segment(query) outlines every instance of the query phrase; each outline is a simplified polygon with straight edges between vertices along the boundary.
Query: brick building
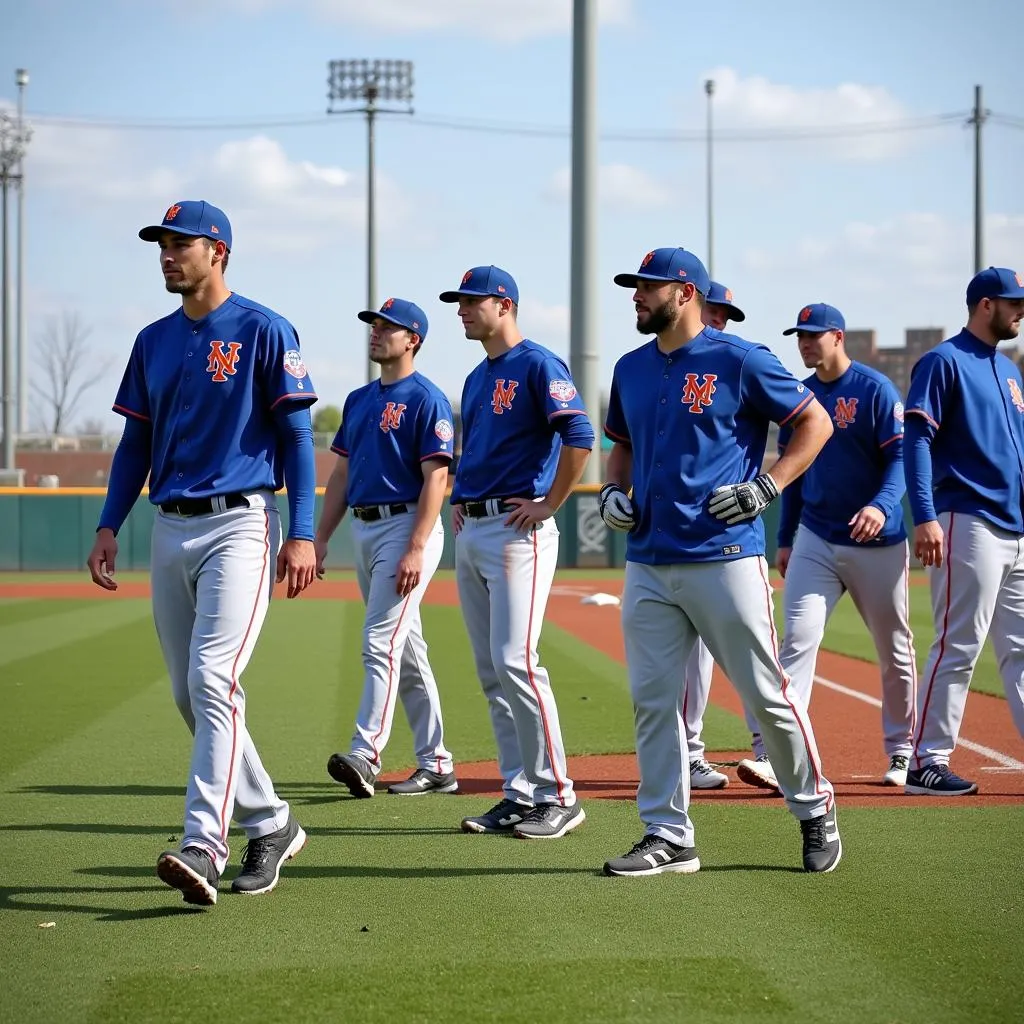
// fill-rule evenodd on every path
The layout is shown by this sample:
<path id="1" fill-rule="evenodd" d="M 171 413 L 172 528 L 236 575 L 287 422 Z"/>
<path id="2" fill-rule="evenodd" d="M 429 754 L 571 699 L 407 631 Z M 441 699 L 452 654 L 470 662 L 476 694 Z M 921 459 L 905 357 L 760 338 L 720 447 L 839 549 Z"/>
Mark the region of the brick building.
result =
<path id="1" fill-rule="evenodd" d="M 908 328 L 905 333 L 905 345 L 898 347 L 878 348 L 875 330 L 848 330 L 845 335 L 845 349 L 851 358 L 874 368 L 891 379 L 901 394 L 905 396 L 909 387 L 911 370 L 921 355 L 941 342 L 946 336 L 944 328 Z"/>

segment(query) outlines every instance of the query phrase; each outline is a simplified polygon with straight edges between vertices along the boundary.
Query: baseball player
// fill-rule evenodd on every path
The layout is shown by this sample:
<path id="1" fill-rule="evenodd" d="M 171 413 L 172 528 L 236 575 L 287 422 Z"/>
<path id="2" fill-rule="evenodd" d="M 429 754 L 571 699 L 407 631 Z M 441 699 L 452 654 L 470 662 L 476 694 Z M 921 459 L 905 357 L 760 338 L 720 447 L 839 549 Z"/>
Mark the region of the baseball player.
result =
<path id="1" fill-rule="evenodd" d="M 458 288 L 439 295 L 442 302 L 456 303 L 466 337 L 482 344 L 486 357 L 468 376 L 462 393 L 463 449 L 451 497 L 456 538 L 456 574 L 461 606 L 495 734 L 504 798 L 486 813 L 462 820 L 463 831 L 481 833 L 510 832 L 523 839 L 556 839 L 586 820 L 568 775 L 557 709 L 547 672 L 538 664 L 537 649 L 547 600 L 556 567 L 559 535 L 553 516 L 579 480 L 594 442 L 594 433 L 565 362 L 555 354 L 523 336 L 517 324 L 518 287 L 509 273 L 492 265 L 467 270 Z"/>
<path id="2" fill-rule="evenodd" d="M 881 669 L 883 743 L 888 762 L 881 782 L 890 786 L 904 786 L 910 753 L 916 693 L 916 658 L 908 616 L 909 554 L 901 502 L 905 489 L 903 470 L 904 409 L 895 385 L 880 372 L 849 359 L 844 346 L 845 321 L 839 310 L 822 302 L 803 307 L 795 325 L 782 333 L 796 336 L 802 361 L 814 373 L 802 381 L 831 416 L 835 431 L 800 480 L 782 492 L 776 564 L 784 579 L 784 636 L 780 661 L 805 705 L 809 706 L 818 652 L 829 617 L 844 593 L 848 592 L 873 638 Z M 755 737 L 755 763 L 742 764 L 749 773 L 765 773 L 777 784 L 759 735 Z M 779 451 L 784 452 L 792 434 L 788 426 L 780 430 Z"/>
<path id="3" fill-rule="evenodd" d="M 904 792 L 917 795 L 962 796 L 977 792 L 977 784 L 959 777 L 949 767 L 962 720 L 973 670 L 987 635 L 991 635 L 1011 714 L 1019 731 L 1024 736 L 1024 389 L 1019 369 L 996 345 L 1017 338 L 1024 309 L 1024 276 L 1009 269 L 991 267 L 978 273 L 967 286 L 967 328 L 923 355 L 913 369 L 907 403 L 905 473 L 914 526 L 914 552 L 924 566 L 929 567 L 935 630 L 920 691 L 912 758 Z"/>
<path id="4" fill-rule="evenodd" d="M 331 755 L 327 772 L 357 797 L 372 797 L 382 754 L 390 735 L 396 703 L 400 696 L 413 732 L 418 767 L 408 780 L 389 786 L 389 793 L 412 796 L 435 792 L 452 793 L 458 790 L 451 755 L 444 745 L 440 699 L 423 638 L 419 604 L 441 559 L 444 537 L 439 513 L 445 497 L 454 436 L 452 408 L 444 394 L 414 368 L 414 358 L 427 336 L 428 323 L 424 310 L 410 301 L 389 297 L 378 311 L 361 311 L 357 318 L 371 324 L 369 358 L 381 367 L 380 378 L 352 392 L 345 402 L 342 424 L 331 448 L 339 455 L 327 486 L 316 538 L 318 575 L 323 575 L 328 542 L 349 507 L 353 513 L 352 534 L 357 575 L 366 608 L 363 638 L 364 689 L 350 752 Z"/>
<path id="5" fill-rule="evenodd" d="M 681 248 L 660 248 L 646 254 L 637 273 L 616 275 L 615 284 L 632 288 L 639 332 L 657 337 L 619 359 L 614 369 L 605 432 L 614 443 L 601 496 L 602 515 L 609 526 L 628 532 L 622 620 L 635 721 L 640 780 L 636 802 L 646 833 L 624 856 L 605 862 L 605 874 L 626 876 L 700 870 L 688 809 L 690 795 L 689 758 L 681 714 L 682 682 L 678 670 L 700 636 L 756 716 L 790 810 L 801 822 L 804 870 L 825 873 L 837 867 L 842 851 L 832 787 L 823 775 L 806 710 L 779 664 L 761 512 L 808 466 L 833 430 L 827 415 L 805 386 L 795 380 L 767 348 L 703 326 L 701 311 L 709 286 L 707 271 L 695 255 Z M 790 445 L 768 473 L 760 474 L 770 419 L 793 428 Z"/>
<path id="6" fill-rule="evenodd" d="M 689 768 L 691 789 L 711 789 L 726 788 L 729 780 L 726 774 L 717 770 L 707 761 L 702 737 L 703 717 L 709 699 L 714 660 L 703 640 L 699 637 L 685 666 L 683 704 L 682 711 L 690 760 Z M 702 311 L 702 323 L 723 332 L 729 320 L 744 322 L 745 314 L 734 304 L 732 291 L 719 282 L 710 281 L 709 291 Z"/>
<path id="7" fill-rule="evenodd" d="M 172 204 L 160 224 L 142 228 L 140 238 L 158 243 L 166 291 L 182 296 L 182 308 L 143 329 L 136 340 L 113 407 L 127 422 L 112 463 L 106 500 L 88 565 L 95 584 L 115 591 L 116 536 L 149 477 L 149 500 L 157 507 L 152 536 L 151 572 L 153 617 L 178 708 L 194 736 L 181 847 L 161 854 L 156 874 L 192 904 L 213 905 L 229 855 L 228 828 L 233 816 L 249 838 L 232 891 L 258 895 L 276 887 L 282 863 L 300 851 L 307 837 L 275 790 L 247 730 L 241 677 L 256 644 L 275 582 L 287 581 L 289 599 L 298 596 L 314 579 L 313 519 L 315 472 L 310 406 L 316 399 L 293 326 L 277 313 L 230 291 L 223 278 L 233 240 L 226 214 L 203 200 Z M 290 531 L 283 544 L 275 493 L 287 481 Z"/>

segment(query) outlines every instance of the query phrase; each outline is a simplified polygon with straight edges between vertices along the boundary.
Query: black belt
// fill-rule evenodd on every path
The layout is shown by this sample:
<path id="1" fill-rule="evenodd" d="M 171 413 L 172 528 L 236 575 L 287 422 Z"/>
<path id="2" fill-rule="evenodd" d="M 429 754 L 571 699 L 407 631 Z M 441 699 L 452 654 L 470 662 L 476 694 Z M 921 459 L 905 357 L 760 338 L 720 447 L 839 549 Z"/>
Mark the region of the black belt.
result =
<path id="1" fill-rule="evenodd" d="M 409 506 L 404 503 L 395 503 L 395 504 L 352 507 L 351 511 L 355 518 L 367 522 L 377 521 L 386 517 L 386 512 L 392 515 L 402 514 L 409 511 Z"/>
<path id="2" fill-rule="evenodd" d="M 236 508 L 250 507 L 250 503 L 244 494 L 238 493 L 204 498 L 180 498 L 174 501 L 164 503 L 159 506 L 162 512 L 187 517 L 204 515 Z"/>
<path id="3" fill-rule="evenodd" d="M 466 501 L 462 503 L 465 516 L 472 518 L 481 518 L 511 512 L 518 507 L 503 499 L 484 499 L 475 501 Z M 496 506 L 491 504 L 496 501 Z M 496 507 L 496 511 L 491 510 Z"/>

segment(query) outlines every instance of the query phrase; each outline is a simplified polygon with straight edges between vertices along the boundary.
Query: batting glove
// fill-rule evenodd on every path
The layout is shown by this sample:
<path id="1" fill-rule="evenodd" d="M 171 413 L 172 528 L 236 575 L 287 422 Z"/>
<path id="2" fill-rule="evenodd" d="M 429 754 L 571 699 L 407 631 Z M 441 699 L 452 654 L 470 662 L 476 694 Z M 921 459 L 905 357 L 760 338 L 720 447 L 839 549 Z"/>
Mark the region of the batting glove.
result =
<path id="1" fill-rule="evenodd" d="M 602 488 L 600 492 L 600 512 L 603 520 L 610 528 L 623 532 L 631 532 L 636 526 L 635 512 L 631 500 L 623 490 L 615 484 L 607 483 Z"/>
<path id="2" fill-rule="evenodd" d="M 760 474 L 754 481 L 723 486 L 715 489 L 709 503 L 709 512 L 729 525 L 755 518 L 765 510 L 771 502 L 779 496 L 779 490 L 772 477 L 767 474 Z"/>

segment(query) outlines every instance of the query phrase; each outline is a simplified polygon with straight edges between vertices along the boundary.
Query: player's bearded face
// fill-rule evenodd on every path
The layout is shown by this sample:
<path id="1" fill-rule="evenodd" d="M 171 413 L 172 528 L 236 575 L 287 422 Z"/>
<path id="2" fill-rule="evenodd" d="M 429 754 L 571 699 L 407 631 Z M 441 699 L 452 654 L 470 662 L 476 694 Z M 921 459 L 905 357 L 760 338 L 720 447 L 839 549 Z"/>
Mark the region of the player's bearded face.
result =
<path id="1" fill-rule="evenodd" d="M 206 282 L 212 268 L 212 249 L 205 244 L 202 238 L 172 237 L 160 241 L 160 259 L 165 281 L 165 287 L 168 292 L 181 295 L 192 295 Z"/>
<path id="2" fill-rule="evenodd" d="M 646 334 L 659 334 L 673 327 L 677 322 L 679 315 L 679 308 L 674 296 L 665 297 L 649 294 L 636 299 L 636 328 L 639 333 Z"/>
<path id="3" fill-rule="evenodd" d="M 993 300 L 990 318 L 990 330 L 996 341 L 1004 341 L 1016 338 L 1019 334 L 1021 319 L 1024 314 L 1024 300 L 1003 300 Z"/>

